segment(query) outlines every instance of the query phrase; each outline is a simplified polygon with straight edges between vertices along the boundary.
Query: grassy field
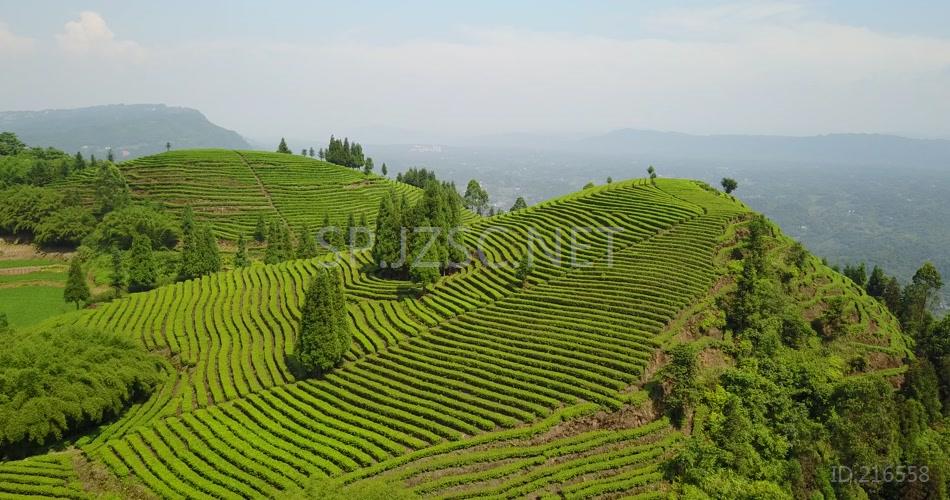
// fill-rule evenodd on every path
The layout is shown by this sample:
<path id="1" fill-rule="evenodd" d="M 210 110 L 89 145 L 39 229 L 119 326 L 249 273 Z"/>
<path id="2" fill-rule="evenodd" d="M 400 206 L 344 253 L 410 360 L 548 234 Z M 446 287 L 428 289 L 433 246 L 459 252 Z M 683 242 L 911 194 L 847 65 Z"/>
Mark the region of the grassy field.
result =
<path id="1" fill-rule="evenodd" d="M 50 322 L 108 328 L 168 357 L 176 371 L 148 401 L 134 406 L 118 420 L 76 441 L 83 454 L 121 480 L 137 482 L 163 498 L 262 498 L 328 481 L 356 488 L 365 481 L 388 480 L 418 495 L 458 498 L 548 496 L 582 498 L 624 494 L 651 497 L 665 492 L 660 466 L 676 449 L 680 435 L 650 410 L 640 388 L 686 312 L 707 300 L 726 270 L 722 263 L 748 210 L 743 204 L 689 180 L 617 181 L 515 212 L 471 221 L 469 229 L 486 258 L 443 280 L 421 297 L 411 283 L 367 275 L 369 256 L 361 251 L 341 263 L 354 343 L 342 367 L 319 379 L 296 380 L 284 362 L 294 343 L 305 289 L 320 263 L 334 256 L 224 272 L 130 296 L 96 308 L 52 318 Z M 235 152 L 203 151 L 160 155 L 122 165 L 138 195 L 162 200 L 171 207 L 192 203 L 226 237 L 248 230 L 260 212 L 296 223 L 323 218 L 322 209 L 345 215 L 352 198 L 338 193 L 365 190 L 354 206 L 370 211 L 388 182 L 301 157 Z M 876 337 L 861 341 L 882 351 L 903 349 L 881 306 L 815 262 L 801 285 L 818 295 L 849 294 L 858 322 L 875 323 Z M 490 265 L 519 259 L 531 235 L 553 247 L 565 230 L 575 227 L 612 227 L 616 231 L 576 233 L 581 265 L 539 258 L 524 287 L 510 266 Z M 24 484 L 48 485 L 65 497 L 76 496 L 53 466 L 11 462 L 0 466 L 35 471 L 34 477 L 0 475 L 0 496 L 21 493 Z M 233 189 L 234 213 L 218 214 L 215 207 L 226 202 L 221 185 Z"/>
<path id="2" fill-rule="evenodd" d="M 63 289 L 66 279 L 66 267 L 63 259 L 32 256 L 35 252 L 32 247 L 25 245 L 10 245 L 4 244 L 0 256 L 0 312 L 5 313 L 11 325 L 18 327 L 33 325 L 54 316 L 76 308 L 63 301 Z"/>

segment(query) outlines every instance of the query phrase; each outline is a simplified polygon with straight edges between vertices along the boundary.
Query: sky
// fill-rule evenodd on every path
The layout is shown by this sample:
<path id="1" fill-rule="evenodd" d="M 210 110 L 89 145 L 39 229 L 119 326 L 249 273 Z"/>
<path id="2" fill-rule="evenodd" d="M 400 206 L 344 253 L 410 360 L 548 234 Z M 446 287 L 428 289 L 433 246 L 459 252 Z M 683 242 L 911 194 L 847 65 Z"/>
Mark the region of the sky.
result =
<path id="1" fill-rule="evenodd" d="M 198 108 L 214 122 L 252 138 L 323 137 L 330 133 L 366 129 L 418 131 L 435 135 L 473 136 L 513 132 L 573 134 L 593 134 L 626 127 L 705 134 L 721 133 L 807 135 L 841 132 L 895 133 L 920 137 L 950 137 L 950 2 L 865 0 L 700 2 L 628 1 L 331 2 L 299 1 L 34 1 L 0 0 L 0 110 L 67 108 L 110 103 L 160 103 Z"/>

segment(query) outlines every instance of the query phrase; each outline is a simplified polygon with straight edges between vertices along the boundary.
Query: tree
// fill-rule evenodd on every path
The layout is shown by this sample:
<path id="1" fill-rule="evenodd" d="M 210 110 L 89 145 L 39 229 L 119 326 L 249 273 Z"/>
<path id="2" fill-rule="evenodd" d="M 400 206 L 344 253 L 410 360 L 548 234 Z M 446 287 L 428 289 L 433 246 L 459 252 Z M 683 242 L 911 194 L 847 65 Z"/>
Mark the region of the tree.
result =
<path id="1" fill-rule="evenodd" d="M 265 221 L 263 215 L 259 214 L 257 219 L 253 236 L 257 242 L 264 242 L 267 238 L 267 230 Z"/>
<path id="2" fill-rule="evenodd" d="M 364 175 L 369 176 L 372 172 L 374 167 L 372 158 L 371 157 L 367 157 L 364 163 L 363 172 Z"/>
<path id="3" fill-rule="evenodd" d="M 488 207 L 489 199 L 488 194 L 476 179 L 471 179 L 468 183 L 464 196 L 465 207 L 481 215 L 483 215 Z"/>
<path id="4" fill-rule="evenodd" d="M 721 184 L 726 194 L 731 194 L 738 187 L 738 183 L 735 179 L 731 178 L 724 178 L 721 180 Z"/>
<path id="5" fill-rule="evenodd" d="M 113 164 L 109 162 L 104 162 L 99 165 L 95 181 L 95 195 L 98 214 L 104 214 L 124 207 L 130 202 L 131 198 L 130 190 L 124 178 L 118 168 Z"/>
<path id="6" fill-rule="evenodd" d="M 882 268 L 876 265 L 875 265 L 871 273 L 866 286 L 867 294 L 878 299 L 882 299 L 884 295 L 888 280 L 888 279 Z"/>
<path id="7" fill-rule="evenodd" d="M 384 177 L 388 176 L 388 171 L 386 163 L 384 162 L 381 167 L 381 172 Z"/>
<path id="8" fill-rule="evenodd" d="M 115 290 L 115 296 L 119 297 L 126 284 L 126 277 L 125 270 L 122 259 L 122 255 L 117 246 L 113 245 L 110 250 L 111 262 L 111 271 L 109 281 L 110 286 Z"/>
<path id="9" fill-rule="evenodd" d="M 899 315 L 901 311 L 902 289 L 896 277 L 891 277 L 886 284 L 882 298 L 888 309 L 895 315 Z"/>
<path id="10" fill-rule="evenodd" d="M 613 180 L 612 177 L 608 176 L 606 180 L 606 184 L 612 184 Z"/>
<path id="11" fill-rule="evenodd" d="M 79 245 L 82 240 L 94 231 L 96 224 L 96 219 L 89 210 L 81 206 L 75 205 L 64 207 L 41 219 L 40 223 L 34 227 L 34 241 L 38 246 L 59 245 L 67 245 L 72 246 Z"/>
<path id="12" fill-rule="evenodd" d="M 278 146 L 277 151 L 279 153 L 292 154 L 292 152 L 288 146 L 284 138 L 282 137 Z"/>
<path id="13" fill-rule="evenodd" d="M 325 373 L 339 363 L 345 353 L 349 350 L 351 338 L 340 276 L 338 270 L 321 267 L 308 288 L 301 313 L 300 327 L 294 356 L 305 373 L 312 374 Z"/>
<path id="14" fill-rule="evenodd" d="M 314 147 L 310 147 L 308 151 L 308 153 L 309 157 L 314 158 L 315 156 L 315 150 L 312 148 Z"/>
<path id="15" fill-rule="evenodd" d="M 183 234 L 181 256 L 179 271 L 179 279 L 184 280 L 193 279 L 202 275 L 202 265 L 198 239 L 196 234 L 192 212 L 190 207 L 186 207 L 183 216 L 182 228 Z"/>
<path id="16" fill-rule="evenodd" d="M 395 192 L 391 191 L 388 195 L 382 196 L 376 220 L 375 237 L 372 253 L 374 263 L 382 269 L 396 269 L 402 260 L 402 215 L 399 202 L 397 201 Z"/>
<path id="17" fill-rule="evenodd" d="M 516 200 L 512 207 L 511 206 L 510 212 L 512 212 L 526 208 L 527 208 L 527 206 L 526 202 L 523 197 L 519 196 Z"/>
<path id="18" fill-rule="evenodd" d="M 305 148 L 301 149 L 301 156 L 307 156 L 307 150 L 308 149 Z"/>
<path id="19" fill-rule="evenodd" d="M 129 256 L 130 266 L 129 265 L 128 286 L 130 292 L 138 292 L 150 290 L 156 286 L 158 279 L 158 270 L 152 250 L 152 243 L 147 236 L 141 235 L 136 235 L 133 240 Z"/>
<path id="20" fill-rule="evenodd" d="M 591 188 L 595 187 L 595 185 L 592 181 L 585 184 L 582 189 L 586 190 Z"/>
<path id="21" fill-rule="evenodd" d="M 421 228 L 432 228 L 431 222 L 427 219 L 423 219 L 418 225 L 413 234 L 411 247 L 410 278 L 420 286 L 423 294 L 427 291 L 428 287 L 436 282 L 440 276 L 440 267 L 442 260 L 436 243 L 437 235 L 432 231 Z"/>
<path id="22" fill-rule="evenodd" d="M 309 225 L 304 225 L 299 232 L 298 237 L 298 245 L 296 253 L 296 258 L 301 259 L 311 259 L 317 256 L 318 249 L 314 235 L 310 229 Z"/>
<path id="23" fill-rule="evenodd" d="M 15 156 L 28 147 L 12 132 L 2 132 L 0 135 L 0 156 Z"/>
<path id="24" fill-rule="evenodd" d="M 863 288 L 867 282 L 867 276 L 865 264 L 862 263 L 858 265 L 846 265 L 843 271 L 844 275 L 852 280 L 854 283 Z"/>
<path id="25" fill-rule="evenodd" d="M 657 176 L 655 168 L 651 165 L 649 165 L 647 171 L 650 180 L 652 184 L 656 184 L 655 180 Z"/>
<path id="26" fill-rule="evenodd" d="M 245 237 L 242 233 L 238 238 L 237 245 L 237 249 L 234 260 L 234 266 L 237 268 L 241 268 L 246 267 L 250 265 L 250 260 L 248 254 Z"/>
<path id="27" fill-rule="evenodd" d="M 166 152 L 169 152 L 171 147 L 171 143 L 170 142 L 166 142 L 165 148 L 166 146 Z"/>
<path id="28" fill-rule="evenodd" d="M 110 162 L 114 162 L 114 158 L 112 146 L 107 149 L 107 161 Z"/>
<path id="29" fill-rule="evenodd" d="M 530 250 L 524 253 L 520 259 L 515 271 L 515 276 L 518 281 L 520 281 L 523 287 L 527 287 L 528 278 L 532 272 L 534 266 Z"/>
<path id="30" fill-rule="evenodd" d="M 663 400 L 666 410 L 674 424 L 682 425 L 685 420 L 689 409 L 696 400 L 696 380 L 699 369 L 696 352 L 694 348 L 688 344 L 678 344 L 668 351 L 670 360 L 668 365 L 661 370 L 660 378 L 664 392 Z"/>
<path id="31" fill-rule="evenodd" d="M 78 254 L 71 259 L 67 281 L 64 291 L 64 298 L 67 303 L 71 302 L 76 304 L 76 308 L 79 309 L 82 303 L 88 301 L 91 295 L 81 264 Z"/>
<path id="32" fill-rule="evenodd" d="M 220 253 L 216 239 L 209 225 L 203 225 L 196 230 L 198 242 L 199 258 L 201 265 L 200 270 L 202 275 L 221 271 L 221 262 Z"/>
<path id="33" fill-rule="evenodd" d="M 81 153 L 77 151 L 77 152 L 74 158 L 73 167 L 73 171 L 83 171 L 86 167 L 86 163 Z"/>

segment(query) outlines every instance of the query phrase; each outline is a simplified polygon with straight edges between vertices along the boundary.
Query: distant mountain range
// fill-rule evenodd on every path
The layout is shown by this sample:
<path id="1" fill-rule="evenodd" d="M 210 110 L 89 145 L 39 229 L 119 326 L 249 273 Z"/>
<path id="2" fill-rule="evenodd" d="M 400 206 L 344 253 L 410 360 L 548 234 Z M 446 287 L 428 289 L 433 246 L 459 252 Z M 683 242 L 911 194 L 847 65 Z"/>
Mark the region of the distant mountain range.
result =
<path id="1" fill-rule="evenodd" d="M 176 149 L 215 147 L 238 149 L 250 149 L 248 142 L 238 133 L 221 127 L 211 122 L 198 110 L 182 107 L 173 107 L 162 104 L 117 104 L 71 109 L 32 111 L 12 111 L 0 112 L 0 131 L 10 131 L 16 133 L 24 143 L 36 146 L 51 146 L 69 152 L 82 151 L 85 155 L 94 154 L 103 158 L 108 148 L 112 147 L 117 160 L 139 157 L 164 151 L 167 141 Z"/>

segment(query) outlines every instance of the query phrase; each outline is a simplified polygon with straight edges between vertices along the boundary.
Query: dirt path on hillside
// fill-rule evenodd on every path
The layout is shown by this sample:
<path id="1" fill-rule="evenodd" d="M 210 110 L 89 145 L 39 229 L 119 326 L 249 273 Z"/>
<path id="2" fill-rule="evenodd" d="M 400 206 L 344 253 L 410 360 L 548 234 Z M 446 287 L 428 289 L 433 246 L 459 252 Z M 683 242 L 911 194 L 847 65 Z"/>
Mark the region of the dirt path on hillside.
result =
<path id="1" fill-rule="evenodd" d="M 272 197 L 254 168 L 243 154 L 238 151 L 234 151 L 241 159 L 244 164 L 250 171 L 254 177 L 262 193 L 270 206 L 275 212 L 284 224 L 287 224 L 287 221 L 283 215 L 274 203 Z"/>

